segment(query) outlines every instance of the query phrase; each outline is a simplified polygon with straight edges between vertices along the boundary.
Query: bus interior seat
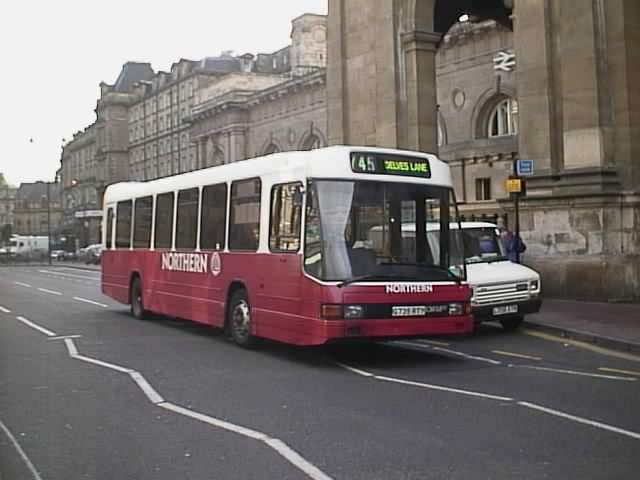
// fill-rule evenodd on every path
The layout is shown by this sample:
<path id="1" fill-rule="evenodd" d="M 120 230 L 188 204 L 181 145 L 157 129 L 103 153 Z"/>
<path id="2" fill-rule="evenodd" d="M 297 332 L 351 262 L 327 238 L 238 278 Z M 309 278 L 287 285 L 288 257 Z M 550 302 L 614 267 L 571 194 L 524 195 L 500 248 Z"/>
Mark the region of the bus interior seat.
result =
<path id="1" fill-rule="evenodd" d="M 351 262 L 353 276 L 360 276 L 370 274 L 374 271 L 377 265 L 376 258 L 376 251 L 368 248 L 357 248 L 353 249 L 349 249 L 349 255 Z"/>

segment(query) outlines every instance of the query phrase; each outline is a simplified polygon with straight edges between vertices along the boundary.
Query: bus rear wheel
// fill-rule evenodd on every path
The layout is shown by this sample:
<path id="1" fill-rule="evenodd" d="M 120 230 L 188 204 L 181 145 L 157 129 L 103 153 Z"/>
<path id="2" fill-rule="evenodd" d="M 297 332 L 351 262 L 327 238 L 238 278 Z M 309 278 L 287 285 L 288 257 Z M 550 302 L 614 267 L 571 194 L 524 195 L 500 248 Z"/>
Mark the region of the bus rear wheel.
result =
<path id="1" fill-rule="evenodd" d="M 131 283 L 130 290 L 131 314 L 137 319 L 142 320 L 147 318 L 148 313 L 144 306 L 143 297 L 143 293 L 141 281 L 139 277 L 135 277 Z"/>
<path id="2" fill-rule="evenodd" d="M 251 348 L 255 346 L 255 338 L 251 333 L 251 310 L 245 290 L 240 289 L 235 291 L 231 297 L 228 313 L 228 325 L 229 331 L 234 342 L 238 345 L 244 348 Z"/>

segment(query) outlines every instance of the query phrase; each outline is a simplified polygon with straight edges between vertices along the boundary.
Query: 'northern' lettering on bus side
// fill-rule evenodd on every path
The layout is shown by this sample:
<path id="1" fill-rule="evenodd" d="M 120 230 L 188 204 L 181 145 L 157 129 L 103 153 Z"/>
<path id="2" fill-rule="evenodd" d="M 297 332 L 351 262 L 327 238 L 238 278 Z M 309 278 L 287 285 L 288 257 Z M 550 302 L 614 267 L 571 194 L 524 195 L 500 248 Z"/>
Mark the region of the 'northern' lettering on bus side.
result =
<path id="1" fill-rule="evenodd" d="M 168 252 L 162 254 L 162 265 L 161 269 L 167 271 L 173 271 L 195 273 L 207 273 L 208 265 L 208 254 L 182 253 L 174 253 Z"/>

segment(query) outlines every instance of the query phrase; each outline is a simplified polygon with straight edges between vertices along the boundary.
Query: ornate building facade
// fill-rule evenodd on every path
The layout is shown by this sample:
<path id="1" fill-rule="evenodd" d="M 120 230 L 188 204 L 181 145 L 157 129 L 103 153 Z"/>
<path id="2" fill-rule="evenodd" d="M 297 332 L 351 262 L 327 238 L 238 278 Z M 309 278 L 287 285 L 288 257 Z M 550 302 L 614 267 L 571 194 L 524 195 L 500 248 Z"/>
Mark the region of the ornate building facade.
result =
<path id="1" fill-rule="evenodd" d="M 14 215 L 14 233 L 20 235 L 46 236 L 49 232 L 54 233 L 61 225 L 63 213 L 62 202 L 62 186 L 58 183 L 34 182 L 36 183 L 22 183 L 16 191 L 16 201 Z"/>

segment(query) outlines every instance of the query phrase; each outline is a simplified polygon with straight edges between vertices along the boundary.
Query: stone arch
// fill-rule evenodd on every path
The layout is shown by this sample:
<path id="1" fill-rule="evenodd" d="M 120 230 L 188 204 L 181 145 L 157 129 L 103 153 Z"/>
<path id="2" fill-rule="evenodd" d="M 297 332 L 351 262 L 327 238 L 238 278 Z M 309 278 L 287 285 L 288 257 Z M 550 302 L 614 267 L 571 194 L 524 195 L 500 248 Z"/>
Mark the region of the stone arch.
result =
<path id="1" fill-rule="evenodd" d="M 310 150 L 327 146 L 327 141 L 325 136 L 320 130 L 313 126 L 312 126 L 310 130 L 306 131 L 302 136 L 301 140 L 299 144 L 299 150 Z"/>
<path id="2" fill-rule="evenodd" d="M 261 150 L 261 155 L 268 155 L 270 154 L 282 152 L 283 150 L 277 141 L 273 138 L 269 138 L 264 144 Z"/>
<path id="3" fill-rule="evenodd" d="M 495 88 L 491 88 L 485 91 L 478 99 L 474 106 L 471 118 L 471 124 L 470 129 L 474 140 L 480 139 L 488 137 L 487 128 L 489 117 L 493 109 L 502 101 L 508 98 L 517 100 L 516 91 L 511 88 L 507 88 L 503 86 L 499 90 Z"/>

